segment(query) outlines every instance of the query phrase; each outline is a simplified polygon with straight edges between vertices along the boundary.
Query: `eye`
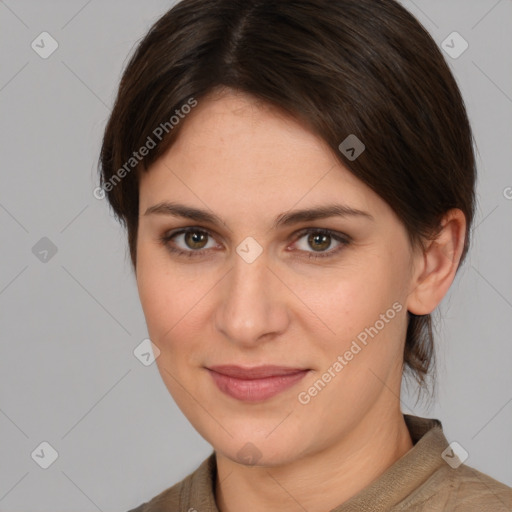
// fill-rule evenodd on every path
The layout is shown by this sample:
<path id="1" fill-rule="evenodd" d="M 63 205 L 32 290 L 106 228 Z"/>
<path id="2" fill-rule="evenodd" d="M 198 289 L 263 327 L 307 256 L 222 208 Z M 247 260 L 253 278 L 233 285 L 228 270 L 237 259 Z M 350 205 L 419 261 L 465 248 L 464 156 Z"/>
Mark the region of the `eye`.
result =
<path id="1" fill-rule="evenodd" d="M 307 258 L 314 258 L 331 257 L 340 252 L 344 247 L 350 243 L 351 239 L 346 235 L 325 229 L 317 228 L 309 228 L 299 233 L 299 237 L 295 243 L 299 247 L 300 251 L 308 253 Z M 325 250 L 333 247 L 333 244 L 336 248 L 329 250 Z M 313 249 L 313 251 L 308 251 L 309 247 Z M 337 245 L 334 244 L 336 241 Z"/>
<path id="2" fill-rule="evenodd" d="M 306 253 L 308 258 L 321 258 L 332 257 L 338 253 L 351 242 L 351 238 L 347 235 L 326 229 L 318 228 L 308 228 L 297 233 L 294 244 L 299 246 L 299 253 Z M 163 234 L 159 239 L 160 243 L 165 246 L 168 251 L 179 256 L 185 256 L 190 257 L 203 256 L 212 249 L 216 247 L 212 235 L 209 231 L 195 227 L 189 227 Z M 335 248 L 332 249 L 333 244 Z"/>
<path id="3" fill-rule="evenodd" d="M 210 232 L 197 228 L 191 227 L 165 234 L 160 238 L 160 242 L 172 253 L 175 253 L 179 255 L 185 255 L 190 257 L 195 256 L 201 256 L 205 250 L 211 249 L 212 246 L 208 247 L 208 238 L 212 238 Z M 214 243 L 212 247 L 216 247 Z"/>

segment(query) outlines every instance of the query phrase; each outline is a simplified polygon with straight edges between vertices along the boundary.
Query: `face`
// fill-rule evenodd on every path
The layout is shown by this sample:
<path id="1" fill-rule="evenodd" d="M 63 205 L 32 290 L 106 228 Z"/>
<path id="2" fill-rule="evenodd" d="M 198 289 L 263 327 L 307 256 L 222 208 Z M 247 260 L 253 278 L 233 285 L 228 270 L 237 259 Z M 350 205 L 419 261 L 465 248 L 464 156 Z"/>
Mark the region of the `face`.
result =
<path id="1" fill-rule="evenodd" d="M 203 98 L 183 121 L 182 131 L 173 146 L 141 177 L 136 279 L 150 338 L 161 352 L 156 361 L 165 385 L 191 424 L 218 452 L 238 462 L 249 461 L 270 465 L 287 463 L 325 449 L 350 435 L 363 422 L 397 410 L 401 376 L 413 256 L 404 227 L 387 203 L 345 169 L 326 144 L 297 121 L 248 96 L 225 91 L 221 96 Z M 241 381 L 210 371 L 216 365 L 260 366 L 274 365 L 295 370 L 286 376 Z M 299 211 L 336 206 L 360 213 L 319 217 L 291 216 Z M 191 218 L 175 205 L 203 211 L 204 215 Z"/>

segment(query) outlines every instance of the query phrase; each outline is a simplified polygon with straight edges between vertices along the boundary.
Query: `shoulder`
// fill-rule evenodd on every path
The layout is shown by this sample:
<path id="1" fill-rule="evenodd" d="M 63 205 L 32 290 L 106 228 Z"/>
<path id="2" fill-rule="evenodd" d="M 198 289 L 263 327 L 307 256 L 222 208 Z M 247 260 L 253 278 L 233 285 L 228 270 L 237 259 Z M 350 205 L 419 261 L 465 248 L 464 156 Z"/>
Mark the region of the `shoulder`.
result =
<path id="1" fill-rule="evenodd" d="M 397 507 L 397 511 L 415 510 L 442 511 L 449 510 L 453 512 L 480 512 L 484 510 L 488 512 L 504 512 L 512 510 L 512 488 L 473 468 L 464 464 L 456 468 L 452 468 L 446 464 L 440 467 L 420 488 Z"/>
<path id="2" fill-rule="evenodd" d="M 212 510 L 214 501 L 213 492 L 214 479 L 216 474 L 215 452 L 212 452 L 194 471 L 177 483 L 161 492 L 149 501 L 141 504 L 137 507 L 130 510 L 127 512 L 167 512 L 177 510 L 194 510 L 193 503 L 198 505 L 198 510 Z"/>
<path id="3" fill-rule="evenodd" d="M 454 493 L 454 511 L 486 510 L 487 511 L 508 511 L 512 510 L 512 488 L 497 480 L 469 466 L 463 464 L 455 469 L 449 467 L 445 468 L 445 472 L 450 475 L 449 480 Z"/>

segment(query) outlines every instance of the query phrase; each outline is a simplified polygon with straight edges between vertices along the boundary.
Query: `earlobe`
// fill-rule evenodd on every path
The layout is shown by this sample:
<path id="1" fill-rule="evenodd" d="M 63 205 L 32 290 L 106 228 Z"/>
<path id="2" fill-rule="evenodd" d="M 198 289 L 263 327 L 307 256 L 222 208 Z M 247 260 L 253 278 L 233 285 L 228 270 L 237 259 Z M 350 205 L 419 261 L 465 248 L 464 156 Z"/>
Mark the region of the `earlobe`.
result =
<path id="1" fill-rule="evenodd" d="M 424 250 L 416 254 L 415 269 L 411 279 L 411 288 L 407 301 L 407 310 L 416 315 L 425 315 L 431 313 L 439 304 L 453 282 L 463 250 L 465 238 L 466 222 L 463 212 L 459 209 L 451 209 L 445 215 L 441 224 L 441 229 L 435 239 L 427 243 Z"/>

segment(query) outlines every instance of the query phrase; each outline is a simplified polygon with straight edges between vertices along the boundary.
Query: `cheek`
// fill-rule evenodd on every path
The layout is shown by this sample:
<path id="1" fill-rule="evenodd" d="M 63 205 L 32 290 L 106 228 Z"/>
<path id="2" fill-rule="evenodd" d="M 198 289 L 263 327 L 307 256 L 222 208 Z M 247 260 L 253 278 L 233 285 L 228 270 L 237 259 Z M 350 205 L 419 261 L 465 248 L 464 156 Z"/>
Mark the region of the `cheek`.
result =
<path id="1" fill-rule="evenodd" d="M 184 271 L 176 265 L 172 265 L 167 261 L 162 263 L 156 258 L 150 258 L 149 250 L 146 254 L 142 253 L 138 260 L 137 283 L 139 296 L 151 340 L 161 349 L 161 356 L 158 361 L 177 368 L 177 361 L 191 358 L 197 349 L 195 340 L 204 339 L 204 323 L 207 316 L 205 309 L 208 305 L 208 295 L 212 293 L 212 288 L 216 282 L 215 276 L 210 273 L 190 273 L 191 267 Z"/>
<path id="2" fill-rule="evenodd" d="M 331 403 L 336 407 L 340 396 L 347 403 L 355 401 L 354 389 L 358 389 L 357 400 L 370 400 L 380 389 L 382 385 L 380 379 L 385 380 L 390 371 L 401 364 L 402 352 L 402 340 L 406 327 L 406 311 L 403 304 L 405 300 L 401 295 L 402 284 L 395 274 L 391 259 L 381 258 L 370 261 L 362 262 L 348 269 L 340 270 L 309 295 L 307 303 L 323 321 L 321 325 L 315 318 L 315 326 L 320 325 L 324 334 L 319 336 L 318 327 L 312 333 L 311 323 L 309 329 L 314 345 L 323 353 L 322 362 L 322 374 L 329 371 L 336 376 L 329 392 L 324 394 L 324 400 Z M 327 380 L 332 377 L 324 374 Z"/>
<path id="3" fill-rule="evenodd" d="M 294 290 L 307 306 L 311 312 L 309 324 L 313 323 L 325 333 L 325 339 L 336 339 L 342 342 L 378 320 L 380 314 L 385 313 L 395 301 L 400 300 L 400 284 L 393 275 L 385 259 L 381 258 L 365 262 L 361 261 L 354 265 L 331 269 L 317 276 L 316 279 L 296 280 L 294 284 Z"/>
<path id="4" fill-rule="evenodd" d="M 137 259 L 137 289 L 151 339 L 159 346 L 163 342 L 162 338 L 168 330 L 172 328 L 179 320 L 180 303 L 183 304 L 185 291 L 180 290 L 176 279 L 162 263 L 153 250 L 145 243 L 139 241 Z"/>
<path id="5" fill-rule="evenodd" d="M 199 290 L 189 282 L 187 286 L 171 272 L 155 265 L 146 265 L 147 258 L 141 257 L 137 283 L 140 299 L 146 322 L 149 336 L 152 341 L 160 351 L 156 363 L 162 379 L 171 395 L 182 410 L 187 410 L 191 407 L 190 398 L 185 390 L 193 388 L 194 383 L 189 381 L 188 371 L 191 364 L 191 358 L 199 351 L 193 340 L 201 338 L 195 334 L 194 314 L 197 306 Z"/>
<path id="6" fill-rule="evenodd" d="M 186 323 L 187 312 L 192 307 L 194 298 L 196 294 L 180 286 L 179 281 L 168 274 L 159 272 L 155 267 L 141 273 L 138 283 L 138 288 L 140 299 L 150 334 L 161 343 L 167 343 L 168 339 L 172 337 L 180 324 Z"/>
<path id="7" fill-rule="evenodd" d="M 382 390 L 383 382 L 387 382 L 389 376 L 396 368 L 399 375 L 402 356 L 402 338 L 405 331 L 405 309 L 400 292 L 400 285 L 389 271 L 389 261 L 382 260 L 368 265 L 361 263 L 361 268 L 352 268 L 346 273 L 340 271 L 324 284 L 322 293 L 316 292 L 308 297 L 314 305 L 311 307 L 328 327 L 322 327 L 323 334 L 319 334 L 317 318 L 311 321 L 309 329 L 313 348 L 310 353 L 317 355 L 318 371 L 301 389 L 307 399 L 310 392 L 316 397 L 317 389 L 323 389 L 317 394 L 323 398 L 312 399 L 312 407 L 321 417 L 325 411 L 367 410 Z"/>

